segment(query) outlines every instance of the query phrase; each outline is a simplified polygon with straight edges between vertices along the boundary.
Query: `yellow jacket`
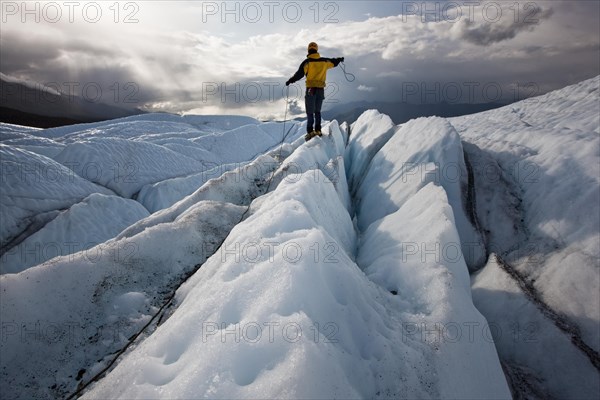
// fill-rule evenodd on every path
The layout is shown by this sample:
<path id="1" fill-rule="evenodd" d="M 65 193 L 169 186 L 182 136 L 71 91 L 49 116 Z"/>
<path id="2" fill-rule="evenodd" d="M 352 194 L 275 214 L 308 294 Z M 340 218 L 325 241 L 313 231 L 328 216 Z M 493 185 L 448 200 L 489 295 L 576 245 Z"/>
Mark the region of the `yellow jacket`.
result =
<path id="1" fill-rule="evenodd" d="M 319 53 L 308 54 L 306 59 L 301 64 L 297 71 L 289 81 L 289 83 L 293 83 L 299 80 L 304 76 L 306 76 L 306 88 L 324 88 L 326 85 L 326 76 L 327 70 L 336 66 L 341 62 L 342 58 L 334 58 L 332 59 L 320 57 Z"/>

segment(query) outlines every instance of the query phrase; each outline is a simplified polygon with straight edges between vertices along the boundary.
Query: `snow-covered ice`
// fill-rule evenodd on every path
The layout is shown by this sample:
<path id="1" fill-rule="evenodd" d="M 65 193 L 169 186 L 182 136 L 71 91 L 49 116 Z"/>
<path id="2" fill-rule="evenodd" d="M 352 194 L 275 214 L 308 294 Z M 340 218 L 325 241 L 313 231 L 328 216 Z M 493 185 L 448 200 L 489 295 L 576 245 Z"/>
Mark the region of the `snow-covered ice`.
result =
<path id="1" fill-rule="evenodd" d="M 541 320 L 535 308 L 523 301 L 514 301 L 513 288 L 507 288 L 493 257 L 480 275 L 474 276 L 474 296 L 476 304 L 484 313 L 490 322 L 504 328 L 496 333 L 501 357 L 514 376 L 525 375 L 533 376 L 531 391 L 548 390 L 544 393 L 559 398 L 597 398 L 600 393 L 600 377 L 598 372 L 600 343 L 600 76 L 557 91 L 483 113 L 450 119 L 464 140 L 472 145 L 466 148 L 479 165 L 473 165 L 479 176 L 475 183 L 476 197 L 492 201 L 477 201 L 477 213 L 487 234 L 487 247 L 516 269 L 533 286 L 540 301 L 549 306 L 565 324 L 572 326 L 592 351 L 591 356 L 576 362 L 568 362 L 584 354 L 575 345 L 565 346 L 564 334 L 547 335 L 546 322 Z M 561 349 L 562 358 L 572 371 L 557 374 L 553 367 L 558 357 L 552 349 Z M 510 343 L 508 329 L 515 331 L 518 338 Z M 532 339 L 522 344 L 523 338 Z"/>
<path id="2" fill-rule="evenodd" d="M 0 204 L 2 205 L 0 212 L 2 223 L 0 227 L 0 239 L 3 250 L 10 246 L 16 241 L 21 241 L 20 237 L 33 233 L 32 228 L 44 223 L 48 220 L 44 217 L 49 211 L 63 210 L 78 202 L 93 193 L 100 193 L 109 195 L 114 193 L 78 176 L 63 165 L 49 158 L 18 147 L 0 144 L 1 180 Z"/>
<path id="3" fill-rule="evenodd" d="M 448 121 L 441 118 L 421 118 L 407 122 L 401 126 L 373 158 L 356 192 L 357 216 L 358 227 L 363 231 L 375 221 L 398 210 L 404 203 L 430 182 L 442 186 L 447 194 L 448 200 L 453 209 L 455 224 L 461 237 L 459 243 L 467 263 L 470 267 L 475 268 L 485 262 L 480 238 L 466 215 L 463 193 L 467 185 L 467 174 L 460 137 Z M 350 176 L 361 176 L 360 170 L 350 172 Z M 362 168 L 362 162 L 356 168 Z"/>
<path id="4" fill-rule="evenodd" d="M 74 253 L 78 251 L 85 250 L 113 238 L 126 228 L 149 215 L 148 211 L 140 204 L 134 201 L 116 196 L 108 196 L 97 193 L 93 193 L 82 201 L 73 205 L 50 221 L 37 231 L 2 255 L 1 273 L 18 272 L 41 263 L 54 257 Z"/>
<path id="5" fill-rule="evenodd" d="M 484 396 L 506 399 L 510 396 L 492 343 L 478 338 L 472 342 L 466 339 L 445 346 L 435 338 L 428 340 L 421 324 L 437 321 L 460 323 L 476 321 L 483 326 L 484 319 L 472 306 L 467 268 L 464 263 L 456 265 L 456 272 L 434 264 L 423 275 L 445 276 L 437 284 L 457 288 L 441 291 L 439 300 L 427 303 L 413 300 L 413 307 L 406 309 L 404 303 L 370 280 L 352 260 L 357 238 L 350 216 L 332 180 L 320 169 L 329 155 L 341 157 L 335 150 L 343 139 L 336 125 L 330 124 L 330 134 L 302 146 L 296 152 L 311 151 L 313 158 L 299 157 L 283 163 L 282 170 L 295 161 L 307 160 L 301 174 L 286 175 L 275 190 L 252 207 L 251 216 L 234 228 L 221 248 L 179 291 L 177 311 L 143 344 L 128 355 L 114 371 L 83 398 L 130 397 L 153 398 L 361 398 L 377 396 L 390 398 L 441 397 L 477 398 Z M 429 186 L 423 190 L 440 201 L 429 206 L 451 215 L 443 189 Z M 452 223 L 448 222 L 450 240 L 458 240 Z M 444 368 L 450 365 L 461 365 L 457 368 Z M 456 308 L 448 307 L 451 300 Z"/>
<path id="6" fill-rule="evenodd" d="M 469 398 L 528 398 L 598 398 L 600 389 L 597 361 L 600 348 L 600 159 L 599 78 L 486 113 L 454 118 L 422 118 L 397 126 L 376 110 L 367 111 L 356 121 L 327 121 L 323 136 L 304 143 L 305 122 L 263 123 L 248 117 L 150 114 L 97 123 L 41 130 L 0 123 L 1 203 L 0 312 L 0 397 L 5 398 L 65 398 L 101 370 L 143 325 L 151 324 L 108 372 L 78 395 L 88 398 Z M 174 293 L 173 300 L 158 319 L 151 319 Z"/>

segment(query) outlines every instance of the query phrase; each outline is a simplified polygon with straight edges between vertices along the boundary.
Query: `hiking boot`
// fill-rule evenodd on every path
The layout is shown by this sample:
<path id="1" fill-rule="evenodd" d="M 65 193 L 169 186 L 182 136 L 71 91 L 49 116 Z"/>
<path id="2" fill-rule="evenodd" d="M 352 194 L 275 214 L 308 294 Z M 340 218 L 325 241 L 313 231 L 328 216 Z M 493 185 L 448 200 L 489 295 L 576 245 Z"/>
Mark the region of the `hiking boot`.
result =
<path id="1" fill-rule="evenodd" d="M 316 130 L 315 133 L 315 135 L 321 137 L 322 135 L 322 134 L 321 130 Z"/>
<path id="2" fill-rule="evenodd" d="M 305 141 L 309 141 L 311 139 L 315 136 L 316 136 L 316 130 L 315 132 L 314 130 L 310 132 L 305 135 Z"/>

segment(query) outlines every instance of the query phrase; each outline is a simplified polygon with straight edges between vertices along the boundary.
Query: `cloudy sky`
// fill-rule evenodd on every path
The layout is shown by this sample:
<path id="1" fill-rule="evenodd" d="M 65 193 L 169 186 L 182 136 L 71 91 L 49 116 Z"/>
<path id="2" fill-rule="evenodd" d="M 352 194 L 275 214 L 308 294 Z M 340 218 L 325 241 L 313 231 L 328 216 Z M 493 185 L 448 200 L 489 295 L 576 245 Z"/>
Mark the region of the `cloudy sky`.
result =
<path id="1" fill-rule="evenodd" d="M 142 106 L 147 109 L 180 112 L 245 114 L 261 118 L 280 117 L 284 110 L 285 81 L 294 73 L 306 55 L 306 46 L 311 41 L 317 41 L 322 56 L 332 57 L 345 56 L 345 68 L 357 78 L 349 83 L 340 67 L 329 72 L 327 94 L 330 105 L 354 101 L 469 102 L 516 100 L 590 78 L 600 73 L 600 2 L 594 1 L 439 1 L 426 3 L 403 1 L 264 1 L 249 2 L 173 1 L 40 2 L 1 1 L 0 72 L 3 79 L 42 84 L 88 98 L 122 106 Z M 302 113 L 302 86 L 298 84 L 290 88 L 288 95 L 295 100 L 292 111 Z"/>

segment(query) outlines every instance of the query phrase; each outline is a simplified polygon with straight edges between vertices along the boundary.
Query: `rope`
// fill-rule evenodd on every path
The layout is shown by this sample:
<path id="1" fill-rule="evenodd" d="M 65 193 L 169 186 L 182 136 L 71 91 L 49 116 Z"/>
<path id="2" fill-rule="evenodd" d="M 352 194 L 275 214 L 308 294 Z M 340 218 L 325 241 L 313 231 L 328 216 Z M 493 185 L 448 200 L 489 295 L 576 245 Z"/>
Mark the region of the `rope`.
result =
<path id="1" fill-rule="evenodd" d="M 88 382 L 83 385 L 79 386 L 77 390 L 66 398 L 66 400 L 71 400 L 80 394 L 92 383 L 99 380 L 116 362 L 136 340 L 152 323 L 160 314 L 159 325 L 164 315 L 163 311 L 167 309 L 172 303 L 179 288 L 204 265 L 202 263 L 194 266 L 194 267 L 173 290 L 167 299 L 159 309 L 145 325 L 136 333 L 130 338 L 123 348 L 117 352 L 111 361 L 100 371 L 91 378 Z M 278 158 L 280 160 L 283 144 L 294 126 L 293 124 L 286 133 L 285 128 L 287 118 L 289 99 L 289 86 L 286 89 L 286 104 L 284 116 L 282 135 L 282 139 L 279 145 Z M 217 253 L 224 243 L 229 235 L 226 235 L 220 242 L 213 253 L 207 257 L 205 261 Z M 236 225 L 243 221 L 250 208 L 253 198 L 248 205 Z M 274 169 L 268 181 L 267 189 L 265 193 L 268 193 L 276 170 Z"/>
<path id="2" fill-rule="evenodd" d="M 345 78 L 348 82 L 352 82 L 356 79 L 355 75 L 351 73 L 346 71 L 346 68 L 344 62 L 340 62 L 340 67 L 342 70 L 344 74 Z M 350 79 L 349 80 L 349 75 L 352 78 Z"/>
<path id="3" fill-rule="evenodd" d="M 289 102 L 289 86 L 286 86 L 286 103 L 284 116 L 282 134 L 282 139 L 280 143 L 278 154 L 278 160 L 281 159 L 281 154 L 283 145 L 285 142 L 285 140 L 293 127 L 293 124 L 290 128 L 286 134 L 285 129 L 285 125 L 286 125 Z M 269 180 L 267 187 L 266 193 L 268 193 L 275 173 L 277 169 L 274 169 Z"/>
<path id="4" fill-rule="evenodd" d="M 286 138 L 291 130 L 291 127 L 290 129 L 286 134 L 285 131 L 285 125 L 287 121 L 287 117 L 289 101 L 289 86 L 286 86 L 286 98 L 285 103 L 286 103 L 284 116 L 282 134 L 283 136 L 280 145 L 278 156 L 279 158 L 281 155 L 281 150 Z"/>

